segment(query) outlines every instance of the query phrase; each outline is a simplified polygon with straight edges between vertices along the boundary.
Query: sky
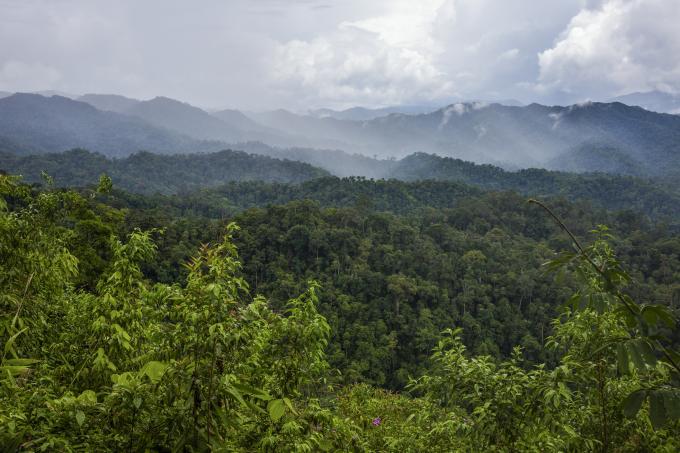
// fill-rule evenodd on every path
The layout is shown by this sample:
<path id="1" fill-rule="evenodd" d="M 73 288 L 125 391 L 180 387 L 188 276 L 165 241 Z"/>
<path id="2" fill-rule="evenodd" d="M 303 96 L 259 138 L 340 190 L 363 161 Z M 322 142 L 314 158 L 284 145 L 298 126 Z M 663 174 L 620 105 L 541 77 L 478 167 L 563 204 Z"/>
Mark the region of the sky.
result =
<path id="1" fill-rule="evenodd" d="M 55 90 L 73 94 L 114 93 L 142 99 L 163 95 L 208 108 L 239 108 L 249 110 L 284 108 L 300 111 L 319 107 L 344 108 L 356 105 L 374 107 L 403 104 L 443 105 L 458 100 L 510 100 L 556 104 L 568 104 L 588 100 L 606 100 L 629 92 L 656 90 L 679 93 L 680 85 L 680 0 L 207 0 L 195 1 L 159 0 L 0 0 L 0 91 Z"/>

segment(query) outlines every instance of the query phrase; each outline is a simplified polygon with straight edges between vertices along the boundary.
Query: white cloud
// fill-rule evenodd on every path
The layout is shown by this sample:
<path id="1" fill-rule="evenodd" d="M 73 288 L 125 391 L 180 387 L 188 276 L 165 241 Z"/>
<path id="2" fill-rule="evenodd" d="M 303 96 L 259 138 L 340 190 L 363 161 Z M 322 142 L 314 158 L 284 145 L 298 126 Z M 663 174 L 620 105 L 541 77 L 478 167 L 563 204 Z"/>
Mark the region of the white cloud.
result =
<path id="1" fill-rule="evenodd" d="M 456 103 L 449 106 L 444 110 L 440 124 L 438 126 L 438 130 L 442 130 L 446 126 L 450 120 L 453 113 L 458 114 L 456 115 L 461 116 L 473 110 L 480 110 L 488 107 L 488 103 L 484 102 L 473 102 L 471 103 Z M 479 135 L 478 138 L 487 133 L 485 129 L 484 132 Z M 477 134 L 480 134 L 479 130 Z"/>
<path id="2" fill-rule="evenodd" d="M 322 32 L 310 39 L 285 41 L 279 46 L 274 73 L 279 89 L 304 93 L 302 103 L 313 99 L 321 103 L 336 103 L 370 105 L 425 101 L 439 97 L 449 102 L 457 98 L 470 99 L 498 99 L 535 93 L 521 82 L 534 81 L 538 74 L 536 54 L 562 30 L 570 18 L 580 10 L 584 0 L 564 0 L 557 5 L 531 0 L 502 1 L 496 0 L 393 0 L 381 3 L 376 15 L 341 22 L 332 31 Z"/>
<path id="3" fill-rule="evenodd" d="M 543 91 L 558 90 L 575 94 L 580 98 L 595 97 L 656 89 L 671 91 L 680 91 L 680 10 L 680 2 L 676 0 L 606 0 L 596 9 L 585 9 L 571 19 L 567 27 L 553 46 L 539 54 L 540 75 L 538 89 Z"/>
<path id="4" fill-rule="evenodd" d="M 453 85 L 435 64 L 436 46 L 431 36 L 431 27 L 442 0 L 419 2 L 395 2 L 386 14 L 355 21 L 343 21 L 331 33 L 326 33 L 309 40 L 292 40 L 279 45 L 276 54 L 273 77 L 279 88 L 305 94 L 297 100 L 305 106 L 318 101 L 336 106 L 396 104 L 415 100 L 434 99 L 452 95 Z"/>
<path id="5" fill-rule="evenodd" d="M 537 54 L 548 46 L 574 15 L 580 11 L 584 0 L 539 1 L 535 0 L 449 0 L 446 4 L 449 13 L 438 15 L 433 27 L 433 36 L 443 50 L 436 60 L 439 67 L 451 77 L 458 91 L 464 94 L 466 99 L 481 99 L 490 100 L 515 98 L 535 100 L 536 95 L 532 87 L 538 75 Z"/>
<path id="6" fill-rule="evenodd" d="M 59 0 L 0 1 L 0 90 L 49 89 L 70 92 L 113 92 L 144 98 L 162 94 L 203 106 L 260 109 L 283 107 L 305 109 L 318 106 L 380 105 L 431 101 L 441 105 L 472 99 L 493 100 L 515 98 L 528 101 L 562 102 L 569 97 L 602 99 L 628 90 L 654 88 L 680 92 L 678 63 L 680 52 L 680 0 L 345 0 L 331 3 L 323 0 L 206 0 L 189 5 L 185 0 Z"/>

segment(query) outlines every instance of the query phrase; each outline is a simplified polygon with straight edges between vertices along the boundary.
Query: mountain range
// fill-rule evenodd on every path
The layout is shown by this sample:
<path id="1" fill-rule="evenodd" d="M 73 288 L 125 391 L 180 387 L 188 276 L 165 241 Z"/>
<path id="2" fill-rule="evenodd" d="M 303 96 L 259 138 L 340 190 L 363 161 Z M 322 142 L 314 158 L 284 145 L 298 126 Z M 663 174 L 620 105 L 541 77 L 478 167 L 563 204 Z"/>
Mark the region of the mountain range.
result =
<path id="1" fill-rule="evenodd" d="M 317 109 L 309 111 L 309 116 L 320 118 L 332 118 L 342 120 L 363 121 L 370 120 L 394 114 L 400 114 L 415 115 L 429 113 L 433 112 L 439 109 L 441 104 L 438 105 L 426 104 L 420 105 L 398 105 L 379 108 L 352 107 L 344 110 L 336 110 L 325 108 Z M 496 101 L 496 103 L 509 106 L 521 106 L 525 104 L 513 99 L 508 99 L 501 101 Z M 456 102 L 463 102 L 459 100 Z"/>
<path id="2" fill-rule="evenodd" d="M 680 114 L 680 94 L 676 94 L 659 91 L 651 91 L 647 92 L 636 92 L 617 97 L 612 100 L 615 102 L 620 102 L 634 106 L 639 106 L 648 110 L 663 113 Z"/>
<path id="3" fill-rule="evenodd" d="M 243 200 L 235 204 L 246 206 L 255 198 L 261 204 L 282 203 L 301 198 L 317 199 L 318 192 L 332 193 L 331 187 L 341 187 L 345 185 L 325 171 L 305 163 L 228 150 L 213 153 L 161 155 L 144 152 L 120 159 L 109 159 L 102 155 L 82 150 L 72 150 L 67 152 L 24 156 L 0 152 L 0 169 L 13 174 L 19 174 L 29 183 L 41 183 L 43 171 L 52 176 L 57 186 L 93 186 L 101 174 L 109 174 L 115 187 L 135 193 L 148 194 L 172 194 L 194 192 L 198 199 L 206 191 L 213 193 L 207 198 L 218 204 L 232 204 L 237 198 Z M 451 196 L 461 190 L 514 191 L 527 196 L 549 197 L 559 196 L 574 200 L 587 200 L 599 207 L 614 210 L 634 209 L 655 218 L 671 219 L 675 224 L 680 216 L 680 188 L 677 183 L 671 188 L 635 177 L 599 174 L 576 174 L 537 169 L 509 171 L 490 165 L 480 165 L 457 159 L 417 153 L 399 160 L 373 161 L 371 166 L 380 178 L 369 181 L 429 181 L 433 187 L 455 189 Z M 215 200 L 215 193 L 223 193 L 227 200 Z M 333 199 L 342 200 L 346 195 L 340 190 Z M 248 182 L 255 184 L 236 188 L 232 185 Z M 354 176 L 342 181 L 358 181 Z M 219 189 L 226 184 L 231 185 L 231 189 Z M 446 200 L 450 205 L 455 200 Z"/>
<path id="4" fill-rule="evenodd" d="M 296 158 L 333 171 L 324 160 L 333 156 L 352 163 L 352 173 L 372 175 L 372 169 L 353 168 L 363 159 L 351 155 L 373 156 L 384 160 L 421 152 L 459 158 L 480 163 L 490 163 L 509 169 L 534 167 L 581 172 L 600 171 L 643 176 L 665 176 L 676 174 L 680 158 L 680 116 L 658 113 L 620 103 L 586 103 L 563 107 L 534 104 L 523 106 L 478 103 L 458 103 L 426 113 L 411 114 L 393 113 L 364 120 L 342 119 L 317 113 L 304 115 L 283 110 L 246 114 L 236 110 L 227 110 L 211 113 L 186 103 L 163 97 L 142 101 L 115 95 L 86 95 L 74 100 L 60 96 L 45 97 L 34 94 L 16 94 L 0 99 L 0 150 L 19 153 L 52 152 L 81 147 L 110 156 L 121 157 L 142 150 L 164 153 L 217 151 L 228 147 L 255 152 L 239 144 L 260 142 L 262 148 L 277 149 L 275 157 Z M 336 150 L 310 152 L 311 149 Z"/>
<path id="5" fill-rule="evenodd" d="M 340 120 L 365 121 L 389 115 L 395 113 L 413 115 L 427 113 L 437 110 L 438 107 L 426 105 L 401 105 L 372 109 L 361 107 L 354 107 L 342 110 L 335 110 L 326 108 L 311 110 L 308 115 L 318 118 L 332 118 Z"/>
<path id="6" fill-rule="evenodd" d="M 198 141 L 171 130 L 157 127 L 137 118 L 108 111 L 101 111 L 86 103 L 76 101 L 60 96 L 45 97 L 37 94 L 15 94 L 0 100 L 0 137 L 12 143 L 14 147 L 24 150 L 23 154 L 60 151 L 82 147 L 98 151 L 113 157 L 122 157 L 140 150 L 153 150 L 167 153 L 171 152 L 216 150 L 221 147 L 202 141 Z"/>

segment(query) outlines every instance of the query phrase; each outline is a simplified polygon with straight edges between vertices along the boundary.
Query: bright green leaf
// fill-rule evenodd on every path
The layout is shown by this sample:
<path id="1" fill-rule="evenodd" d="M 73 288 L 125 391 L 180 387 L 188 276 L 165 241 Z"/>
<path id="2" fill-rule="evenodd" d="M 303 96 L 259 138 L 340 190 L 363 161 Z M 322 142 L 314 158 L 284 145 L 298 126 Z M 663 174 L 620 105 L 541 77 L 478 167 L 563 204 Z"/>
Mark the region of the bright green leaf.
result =
<path id="1" fill-rule="evenodd" d="M 267 409 L 271 419 L 276 422 L 284 415 L 285 411 L 285 404 L 282 399 L 270 400 L 267 407 Z"/>
<path id="2" fill-rule="evenodd" d="M 83 411 L 79 410 L 77 410 L 75 416 L 76 420 L 79 426 L 82 426 L 84 422 L 86 417 Z"/>

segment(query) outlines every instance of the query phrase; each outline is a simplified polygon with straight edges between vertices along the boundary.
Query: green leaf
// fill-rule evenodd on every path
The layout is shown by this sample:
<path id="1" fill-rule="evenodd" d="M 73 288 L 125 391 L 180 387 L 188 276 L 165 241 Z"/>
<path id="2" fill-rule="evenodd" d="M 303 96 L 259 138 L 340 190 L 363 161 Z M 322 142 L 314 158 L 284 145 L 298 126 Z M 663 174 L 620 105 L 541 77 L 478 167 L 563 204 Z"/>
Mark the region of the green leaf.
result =
<path id="1" fill-rule="evenodd" d="M 649 400 L 650 406 L 650 420 L 654 429 L 659 429 L 665 424 L 666 420 L 666 412 L 664 406 L 663 395 L 659 392 L 650 392 Z"/>
<path id="2" fill-rule="evenodd" d="M 34 364 L 39 362 L 39 360 L 33 359 L 20 358 L 16 358 L 14 359 L 6 359 L 3 363 L 3 365 L 18 366 L 26 366 Z"/>
<path id="3" fill-rule="evenodd" d="M 79 410 L 77 410 L 75 416 L 77 422 L 79 426 L 82 426 L 84 422 L 86 417 L 83 411 Z"/>
<path id="4" fill-rule="evenodd" d="M 14 356 L 13 345 L 14 343 L 18 337 L 28 329 L 27 327 L 17 332 L 8 339 L 4 346 L 4 354 L 6 354 L 11 351 Z"/>
<path id="5" fill-rule="evenodd" d="M 653 366 L 656 364 L 657 360 L 652 349 L 650 345 L 647 341 L 641 339 L 637 343 L 637 347 L 640 352 L 643 359 L 648 365 Z"/>
<path id="6" fill-rule="evenodd" d="M 276 422 L 281 419 L 285 412 L 285 402 L 281 399 L 277 399 L 275 400 L 271 400 L 268 404 L 267 409 L 269 414 L 272 421 Z"/>
<path id="7" fill-rule="evenodd" d="M 140 373 L 147 376 L 153 383 L 158 383 L 164 374 L 168 367 L 168 365 L 162 362 L 154 361 L 150 361 L 141 369 Z"/>
<path id="8" fill-rule="evenodd" d="M 645 321 L 650 325 L 657 325 L 661 320 L 667 327 L 672 328 L 675 324 L 675 320 L 672 315 L 670 311 L 666 307 L 659 305 L 647 305 L 642 308 L 642 316 Z"/>
<path id="9" fill-rule="evenodd" d="M 0 371 L 4 372 L 8 372 L 10 376 L 17 376 L 23 373 L 28 371 L 30 368 L 26 366 L 0 366 Z"/>
<path id="10" fill-rule="evenodd" d="M 318 442 L 318 448 L 322 451 L 331 451 L 333 447 L 333 445 L 330 441 L 326 439 L 323 439 Z"/>
<path id="11" fill-rule="evenodd" d="M 627 349 L 633 363 L 638 370 L 645 370 L 645 363 L 642 357 L 641 351 L 638 348 L 636 342 L 632 341 L 626 344 Z"/>
<path id="12" fill-rule="evenodd" d="M 237 382 L 232 382 L 231 385 L 242 393 L 259 399 L 264 401 L 268 401 L 272 399 L 272 398 L 269 394 L 262 390 L 243 383 Z"/>
<path id="13" fill-rule="evenodd" d="M 241 393 L 234 387 L 231 385 L 226 386 L 226 391 L 234 397 L 240 403 L 244 406 L 248 406 L 246 402 L 243 398 Z"/>
<path id="14" fill-rule="evenodd" d="M 629 356 L 624 344 L 617 344 L 617 362 L 618 368 L 620 373 L 625 374 L 629 374 L 630 370 Z"/>
<path id="15" fill-rule="evenodd" d="M 78 396 L 78 400 L 83 403 L 88 404 L 96 404 L 97 402 L 97 397 L 95 392 L 91 390 L 86 390 Z"/>
<path id="16" fill-rule="evenodd" d="M 664 406 L 666 410 L 666 413 L 669 419 L 674 420 L 680 419 L 680 392 L 676 391 L 667 391 L 662 392 L 663 396 Z"/>
<path id="17" fill-rule="evenodd" d="M 624 400 L 623 405 L 623 411 L 625 416 L 629 418 L 633 418 L 639 411 L 644 400 L 646 396 L 646 391 L 642 390 L 639 390 L 632 393 Z"/>
<path id="18" fill-rule="evenodd" d="M 285 398 L 284 396 L 283 400 L 285 404 L 288 408 L 293 414 L 297 415 L 297 412 L 293 406 L 292 403 L 289 398 Z"/>

